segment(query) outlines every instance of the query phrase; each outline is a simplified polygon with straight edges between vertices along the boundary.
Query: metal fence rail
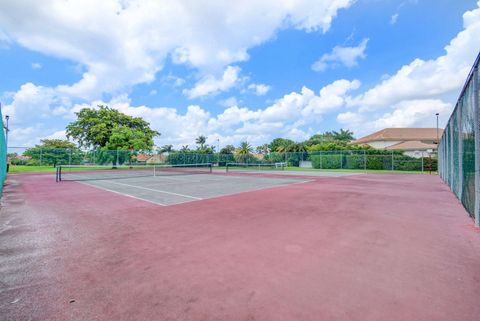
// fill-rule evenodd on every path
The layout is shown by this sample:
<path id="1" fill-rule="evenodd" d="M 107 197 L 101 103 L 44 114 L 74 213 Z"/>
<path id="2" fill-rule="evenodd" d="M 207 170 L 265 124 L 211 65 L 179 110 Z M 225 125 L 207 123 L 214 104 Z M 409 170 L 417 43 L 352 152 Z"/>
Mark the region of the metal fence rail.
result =
<path id="1" fill-rule="evenodd" d="M 474 218 L 476 226 L 480 227 L 480 105 L 480 76 L 479 72 L 480 54 L 479 54 L 469 75 L 440 141 L 439 150 L 439 172 L 440 176 L 448 185 L 461 202 L 472 218 Z"/>

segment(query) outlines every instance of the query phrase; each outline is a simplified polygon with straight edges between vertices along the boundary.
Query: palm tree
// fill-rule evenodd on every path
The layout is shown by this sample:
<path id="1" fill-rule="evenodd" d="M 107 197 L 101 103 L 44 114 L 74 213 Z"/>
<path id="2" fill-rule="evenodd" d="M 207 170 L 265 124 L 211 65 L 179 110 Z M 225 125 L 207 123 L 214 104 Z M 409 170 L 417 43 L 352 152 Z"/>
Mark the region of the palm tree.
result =
<path id="1" fill-rule="evenodd" d="M 269 152 L 269 146 L 268 144 L 264 144 L 260 146 L 257 146 L 256 151 L 257 154 L 268 154 Z"/>
<path id="2" fill-rule="evenodd" d="M 160 151 L 158 152 L 163 153 L 170 153 L 174 151 L 173 149 L 173 145 L 165 145 L 161 147 L 160 146 Z"/>
<path id="3" fill-rule="evenodd" d="M 307 151 L 306 144 L 303 142 L 298 142 L 300 143 L 296 143 L 290 146 L 290 152 L 305 152 Z"/>
<path id="4" fill-rule="evenodd" d="M 189 152 L 190 150 L 188 146 L 189 145 L 182 145 L 181 149 L 179 150 L 184 153 L 186 152 Z"/>
<path id="5" fill-rule="evenodd" d="M 239 146 L 236 150 L 236 154 L 239 155 L 248 155 L 252 153 L 253 149 L 251 145 L 246 141 L 242 141 Z"/>
<path id="6" fill-rule="evenodd" d="M 207 138 L 207 137 L 203 135 L 199 135 L 201 136 L 197 137 L 195 141 L 197 145 L 200 145 L 199 149 L 204 149 L 204 146 L 206 142 Z"/>
<path id="7" fill-rule="evenodd" d="M 332 133 L 335 139 L 335 140 L 340 141 L 350 142 L 351 141 L 354 139 L 353 132 L 349 130 L 340 129 L 340 131 L 339 132 L 333 131 L 333 133 Z"/>

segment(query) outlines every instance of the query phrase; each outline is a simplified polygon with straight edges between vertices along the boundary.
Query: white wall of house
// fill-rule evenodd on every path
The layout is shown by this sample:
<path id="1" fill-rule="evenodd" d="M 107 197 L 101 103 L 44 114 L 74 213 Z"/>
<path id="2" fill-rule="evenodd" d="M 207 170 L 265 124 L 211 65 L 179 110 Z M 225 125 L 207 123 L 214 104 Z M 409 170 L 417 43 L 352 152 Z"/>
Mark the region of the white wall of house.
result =
<path id="1" fill-rule="evenodd" d="M 383 149 L 390 146 L 403 142 L 401 141 L 371 141 L 373 142 L 368 142 L 367 144 L 376 149 Z"/>
<path id="2" fill-rule="evenodd" d="M 428 154 L 426 151 L 416 150 L 410 150 L 408 151 L 404 151 L 404 155 L 416 158 L 421 158 L 422 156 L 422 155 L 427 158 Z M 422 153 L 423 151 L 423 155 Z"/>

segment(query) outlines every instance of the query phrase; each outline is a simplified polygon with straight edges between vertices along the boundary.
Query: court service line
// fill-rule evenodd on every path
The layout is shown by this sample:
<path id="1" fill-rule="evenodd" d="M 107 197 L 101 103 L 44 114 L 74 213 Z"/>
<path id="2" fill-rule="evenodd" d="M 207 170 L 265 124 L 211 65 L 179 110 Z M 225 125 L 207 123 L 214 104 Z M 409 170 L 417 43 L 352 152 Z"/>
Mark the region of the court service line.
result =
<path id="1" fill-rule="evenodd" d="M 167 194 L 174 195 L 186 198 L 189 198 L 197 200 L 202 200 L 202 198 L 192 196 L 178 193 L 171 192 L 155 189 L 138 186 L 134 185 L 116 182 L 110 181 L 106 181 L 113 184 L 114 184 L 126 186 L 150 191 L 155 192 Z"/>
<path id="2" fill-rule="evenodd" d="M 88 182 L 78 182 L 85 185 L 103 190 L 117 194 L 139 200 L 151 203 L 156 205 L 165 206 L 169 206 L 166 204 L 161 203 L 138 197 L 113 190 L 103 187 L 87 183 Z"/>

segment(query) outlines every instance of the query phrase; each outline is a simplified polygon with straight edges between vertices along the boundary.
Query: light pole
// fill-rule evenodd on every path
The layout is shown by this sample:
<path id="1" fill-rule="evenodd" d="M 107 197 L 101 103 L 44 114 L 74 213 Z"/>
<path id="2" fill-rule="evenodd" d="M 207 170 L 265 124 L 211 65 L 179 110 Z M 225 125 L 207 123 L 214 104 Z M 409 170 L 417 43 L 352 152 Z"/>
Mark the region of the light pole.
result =
<path id="1" fill-rule="evenodd" d="M 8 157 L 8 143 L 9 125 L 9 115 L 5 115 L 6 124 L 4 126 L 5 130 L 5 134 L 6 156 L 6 168 L 7 174 L 9 170 Z"/>
<path id="2" fill-rule="evenodd" d="M 439 113 L 434 114 L 436 115 L 436 129 L 437 147 L 439 144 Z M 438 151 L 438 148 L 437 149 Z"/>
<path id="3" fill-rule="evenodd" d="M 6 115 L 5 117 L 6 123 L 5 128 L 6 132 L 5 136 L 6 142 L 7 149 L 8 147 L 8 142 L 9 126 L 9 117 L 10 119 L 9 115 Z"/>

